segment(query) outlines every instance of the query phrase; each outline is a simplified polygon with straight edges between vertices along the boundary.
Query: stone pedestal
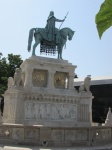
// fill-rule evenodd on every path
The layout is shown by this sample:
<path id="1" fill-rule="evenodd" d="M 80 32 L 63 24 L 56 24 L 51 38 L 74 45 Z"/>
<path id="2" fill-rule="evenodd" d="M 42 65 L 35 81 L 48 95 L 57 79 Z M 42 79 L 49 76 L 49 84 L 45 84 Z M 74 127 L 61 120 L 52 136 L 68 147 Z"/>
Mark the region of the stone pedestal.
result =
<path id="1" fill-rule="evenodd" d="M 27 59 L 22 63 L 21 67 L 22 73 L 22 77 L 24 84 L 23 86 L 17 87 L 14 86 L 10 89 L 5 92 L 4 97 L 4 123 L 12 123 L 28 125 L 38 125 L 48 127 L 65 127 L 86 126 L 90 126 L 92 122 L 92 111 L 91 107 L 92 103 L 92 99 L 93 97 L 91 93 L 79 93 L 74 89 L 73 85 L 74 79 L 74 75 L 76 66 L 73 65 L 66 60 L 60 60 L 56 59 L 48 58 L 34 56 L 28 59 Z"/>

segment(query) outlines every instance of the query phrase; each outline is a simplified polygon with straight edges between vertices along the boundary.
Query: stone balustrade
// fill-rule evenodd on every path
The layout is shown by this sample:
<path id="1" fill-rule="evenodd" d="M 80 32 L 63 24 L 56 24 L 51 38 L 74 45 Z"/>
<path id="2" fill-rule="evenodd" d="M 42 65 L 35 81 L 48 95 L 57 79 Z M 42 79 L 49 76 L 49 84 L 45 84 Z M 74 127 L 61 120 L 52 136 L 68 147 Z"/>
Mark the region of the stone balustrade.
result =
<path id="1" fill-rule="evenodd" d="M 33 144 L 45 146 L 73 146 L 77 145 L 81 146 L 82 145 L 86 146 L 90 146 L 102 144 L 111 143 L 112 141 L 112 127 L 99 126 L 89 127 L 74 127 L 70 128 L 60 127 L 50 127 L 36 126 L 37 125 L 31 126 L 23 126 L 22 124 L 20 125 L 14 124 L 16 125 L 2 124 L 4 125 L 0 126 L 0 144 L 3 143 L 8 142 L 6 143 L 21 144 Z"/>

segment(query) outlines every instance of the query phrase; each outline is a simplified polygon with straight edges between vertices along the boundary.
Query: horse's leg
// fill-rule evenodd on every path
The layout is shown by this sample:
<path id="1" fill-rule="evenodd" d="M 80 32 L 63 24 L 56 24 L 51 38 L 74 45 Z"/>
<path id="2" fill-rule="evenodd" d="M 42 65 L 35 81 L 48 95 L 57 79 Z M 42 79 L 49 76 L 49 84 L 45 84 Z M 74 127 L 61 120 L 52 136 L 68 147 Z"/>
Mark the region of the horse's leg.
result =
<path id="1" fill-rule="evenodd" d="M 37 46 L 40 42 L 38 39 L 33 46 L 32 55 L 35 56 L 37 56 L 35 54 L 35 50 Z"/>
<path id="2" fill-rule="evenodd" d="M 60 59 L 60 56 L 59 58 L 60 54 L 60 47 L 58 45 L 58 59 Z"/>
<path id="3" fill-rule="evenodd" d="M 60 48 L 60 59 L 64 59 L 62 57 L 62 53 L 63 45 L 61 45 Z"/>
<path id="4" fill-rule="evenodd" d="M 61 49 L 60 58 L 61 60 L 62 58 L 62 51 Z"/>
<path id="5" fill-rule="evenodd" d="M 58 60 L 59 58 L 59 49 L 58 51 Z"/>
<path id="6" fill-rule="evenodd" d="M 58 48 L 58 59 L 60 59 L 60 50 Z"/>

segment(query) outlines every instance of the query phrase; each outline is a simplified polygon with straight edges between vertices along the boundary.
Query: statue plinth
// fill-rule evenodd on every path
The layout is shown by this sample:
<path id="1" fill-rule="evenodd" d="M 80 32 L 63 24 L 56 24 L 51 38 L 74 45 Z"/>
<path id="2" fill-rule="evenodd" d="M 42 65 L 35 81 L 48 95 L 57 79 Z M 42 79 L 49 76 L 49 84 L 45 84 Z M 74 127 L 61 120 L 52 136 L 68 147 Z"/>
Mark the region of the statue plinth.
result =
<path id="1" fill-rule="evenodd" d="M 34 56 L 30 58 L 25 60 L 21 65 L 22 75 L 22 80 L 24 84 L 17 87 L 12 86 L 10 89 L 5 92 L 4 97 L 5 101 L 4 116 L 4 122 L 7 123 L 12 123 L 28 125 L 37 125 L 50 126 L 65 127 L 86 126 L 90 126 L 92 121 L 91 115 L 92 113 L 91 107 L 92 103 L 92 94 L 86 92 L 83 94 L 76 91 L 73 86 L 74 80 L 74 74 L 76 66 L 73 65 L 66 60 L 60 60 L 49 58 Z"/>

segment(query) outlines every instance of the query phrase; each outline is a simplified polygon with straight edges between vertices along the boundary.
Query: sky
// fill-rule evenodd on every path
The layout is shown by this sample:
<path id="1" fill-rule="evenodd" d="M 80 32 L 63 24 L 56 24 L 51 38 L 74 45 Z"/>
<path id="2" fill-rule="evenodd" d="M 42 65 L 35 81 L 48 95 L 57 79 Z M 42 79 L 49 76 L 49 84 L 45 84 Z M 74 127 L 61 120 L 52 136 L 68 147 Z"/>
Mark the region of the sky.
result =
<path id="1" fill-rule="evenodd" d="M 101 41 L 99 38 L 95 22 L 95 16 L 98 12 L 102 3 L 105 1 L 103 0 L 0 0 L 0 51 L 4 55 L 1 57 L 7 57 L 7 55 L 12 53 L 15 55 L 20 55 L 23 60 L 27 59 L 31 56 L 31 52 L 27 51 L 28 40 L 29 30 L 32 28 L 43 28 L 46 26 L 46 22 L 49 15 L 50 11 L 54 11 L 54 16 L 58 19 L 64 19 L 65 15 L 69 12 L 68 16 L 60 28 L 68 27 L 75 31 L 72 41 L 67 41 L 66 46 L 63 50 L 63 59 L 77 66 L 75 72 L 79 77 L 84 77 L 91 74 L 91 77 L 106 76 L 112 76 L 112 37 L 112 28 L 109 28 L 103 35 Z M 36 49 L 36 55 L 39 56 L 46 57 L 46 55 L 40 55 L 40 49 L 39 45 Z M 57 22 L 55 27 L 59 28 L 61 23 Z M 57 55 L 55 56 L 48 56 L 55 59 L 56 59 Z M 34 40 L 32 44 L 34 44 Z"/>

